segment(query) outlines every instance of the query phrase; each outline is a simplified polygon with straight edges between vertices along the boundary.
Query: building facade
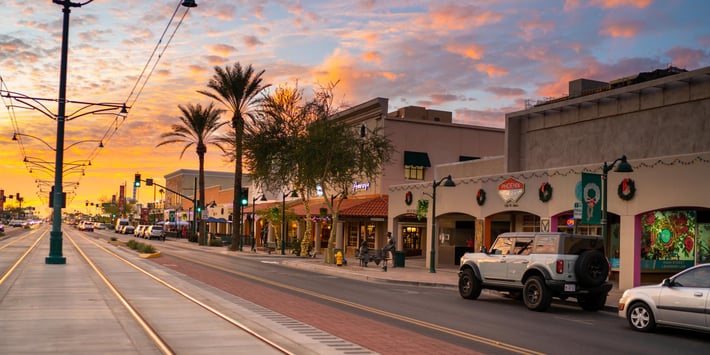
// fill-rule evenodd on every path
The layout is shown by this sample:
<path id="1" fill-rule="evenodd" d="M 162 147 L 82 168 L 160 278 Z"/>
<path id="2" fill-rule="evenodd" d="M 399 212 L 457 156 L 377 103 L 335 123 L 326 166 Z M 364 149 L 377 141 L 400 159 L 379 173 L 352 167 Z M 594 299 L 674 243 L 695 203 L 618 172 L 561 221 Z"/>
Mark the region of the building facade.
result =
<path id="1" fill-rule="evenodd" d="M 607 83 L 583 79 L 570 82 L 570 95 L 506 115 L 505 154 L 501 157 L 437 166 L 434 182 L 450 174 L 456 183 L 455 187 L 438 186 L 435 217 L 430 209 L 424 209 L 421 219 L 428 236 L 424 242 L 428 246 L 434 244 L 436 264 L 454 264 L 470 238 L 474 239 L 474 249 L 489 245 L 498 234 L 508 231 L 563 231 L 606 235 L 606 248 L 614 274 L 623 289 L 650 282 L 699 262 L 708 262 L 710 230 L 710 191 L 704 182 L 710 173 L 710 68 L 688 71 L 669 69 L 644 73 Z M 433 187 L 430 183 L 391 185 L 387 225 L 402 237 L 406 231 L 403 217 L 418 210 L 406 201 L 430 200 Z M 606 198 L 607 224 L 600 219 L 582 219 L 580 215 L 594 216 L 602 205 Z M 617 173 L 610 167 L 619 165 L 622 157 L 627 157 L 633 172 Z M 605 197 L 602 180 L 604 174 L 608 177 Z M 431 234 L 433 218 L 438 226 Z"/>

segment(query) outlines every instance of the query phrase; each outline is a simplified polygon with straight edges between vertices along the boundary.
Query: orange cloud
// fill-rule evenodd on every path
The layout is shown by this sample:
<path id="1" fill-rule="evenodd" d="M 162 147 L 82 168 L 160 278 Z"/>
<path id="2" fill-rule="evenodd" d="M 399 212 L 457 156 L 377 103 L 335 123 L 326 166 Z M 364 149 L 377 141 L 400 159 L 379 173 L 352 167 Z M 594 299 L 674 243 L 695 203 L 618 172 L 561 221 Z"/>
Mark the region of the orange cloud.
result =
<path id="1" fill-rule="evenodd" d="M 490 77 L 497 77 L 502 76 L 508 74 L 508 70 L 501 67 L 490 64 L 485 64 L 481 63 L 483 64 L 477 64 L 475 67 L 477 71 L 485 73 Z"/>
<path id="2" fill-rule="evenodd" d="M 382 56 L 380 52 L 376 51 L 368 51 L 362 55 L 363 59 L 364 60 L 368 62 L 373 62 L 377 64 L 381 64 Z"/>
<path id="3" fill-rule="evenodd" d="M 464 46 L 459 46 L 452 44 L 446 46 L 446 50 L 453 53 L 458 54 L 470 59 L 477 60 L 481 59 L 485 53 L 485 49 L 481 46 L 473 43 L 471 43 Z"/>
<path id="4" fill-rule="evenodd" d="M 237 52 L 237 48 L 231 45 L 225 44 L 215 44 L 217 45 L 207 46 L 207 48 L 211 53 L 216 54 L 222 56 L 227 56 L 235 52 Z"/>

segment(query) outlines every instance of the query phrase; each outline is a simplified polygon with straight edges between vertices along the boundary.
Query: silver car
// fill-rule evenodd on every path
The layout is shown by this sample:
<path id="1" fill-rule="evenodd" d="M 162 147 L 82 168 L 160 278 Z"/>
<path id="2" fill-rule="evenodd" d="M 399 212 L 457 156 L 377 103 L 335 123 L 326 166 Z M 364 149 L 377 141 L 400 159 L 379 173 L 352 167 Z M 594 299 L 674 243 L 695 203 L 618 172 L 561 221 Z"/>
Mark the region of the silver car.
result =
<path id="1" fill-rule="evenodd" d="M 685 328 L 703 331 L 710 331 L 710 264 L 701 264 L 687 269 L 665 280 L 659 285 L 633 287 L 625 291 L 619 301 L 619 316 L 627 319 L 632 329 L 644 332 L 652 331 L 657 325 L 664 326 Z"/>

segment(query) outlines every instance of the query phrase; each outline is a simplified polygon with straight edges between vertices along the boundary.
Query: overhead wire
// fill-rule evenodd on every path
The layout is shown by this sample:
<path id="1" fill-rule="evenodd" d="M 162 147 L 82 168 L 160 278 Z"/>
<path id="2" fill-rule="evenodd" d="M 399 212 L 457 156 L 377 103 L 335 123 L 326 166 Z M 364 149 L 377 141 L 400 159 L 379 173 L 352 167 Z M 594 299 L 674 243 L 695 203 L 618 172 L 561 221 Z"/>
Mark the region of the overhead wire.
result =
<path id="1" fill-rule="evenodd" d="M 182 0 L 178 0 L 177 5 L 171 17 L 152 51 L 141 72 L 128 95 L 124 101 L 124 108 L 128 107 L 133 108 L 136 104 L 157 66 L 187 15 L 190 8 L 186 7 L 179 21 L 174 27 L 172 31 L 162 47 L 161 47 L 182 5 Z M 5 80 L 0 76 L 0 94 L 4 91 L 8 93 L 8 96 L 0 95 L 1 100 L 8 112 L 20 151 L 24 159 L 27 155 L 27 150 L 22 138 L 21 131 L 12 98 L 9 94 L 12 93 L 9 89 Z M 116 113 L 114 118 L 108 126 L 99 140 L 101 143 L 92 149 L 86 161 L 91 161 L 98 157 L 104 145 L 108 143 L 122 125 L 124 124 L 128 114 L 120 113 Z M 25 163 L 27 169 L 32 173 L 31 166 Z M 78 180 L 75 184 L 79 185 Z M 83 4 L 91 2 L 91 0 Z"/>

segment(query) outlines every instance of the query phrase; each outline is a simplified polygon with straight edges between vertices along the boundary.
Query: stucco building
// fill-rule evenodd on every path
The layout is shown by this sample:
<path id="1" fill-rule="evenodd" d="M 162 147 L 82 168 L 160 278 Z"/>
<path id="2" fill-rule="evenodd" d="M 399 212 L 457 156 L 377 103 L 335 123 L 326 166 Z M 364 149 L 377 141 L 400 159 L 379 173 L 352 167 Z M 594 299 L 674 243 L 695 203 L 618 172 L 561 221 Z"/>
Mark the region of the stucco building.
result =
<path id="1" fill-rule="evenodd" d="M 612 169 L 608 171 L 607 198 L 606 250 L 612 262 L 612 269 L 622 289 L 654 280 L 698 262 L 707 262 L 710 255 L 708 240 L 710 236 L 710 191 L 705 182 L 710 174 L 710 68 L 687 71 L 670 68 L 619 79 L 608 83 L 584 79 L 571 81 L 569 96 L 545 102 L 506 115 L 505 154 L 475 161 L 438 165 L 434 181 L 451 174 L 456 187 L 437 187 L 436 230 L 431 234 L 432 212 L 429 208 L 424 219 L 428 237 L 425 244 L 429 247 L 433 233 L 437 264 L 455 264 L 469 237 L 474 239 L 476 249 L 483 245 L 489 246 L 494 236 L 507 231 L 576 231 L 580 233 L 602 234 L 604 225 L 600 220 L 575 218 L 575 206 L 589 217 L 597 213 L 603 202 L 601 179 L 604 165 L 618 165 L 620 157 L 626 156 L 634 172 L 618 173 Z M 388 225 L 401 236 L 405 235 L 408 217 L 415 209 L 406 203 L 408 193 L 416 200 L 431 200 L 432 182 L 390 186 Z M 582 185 L 582 173 L 596 181 Z"/>

